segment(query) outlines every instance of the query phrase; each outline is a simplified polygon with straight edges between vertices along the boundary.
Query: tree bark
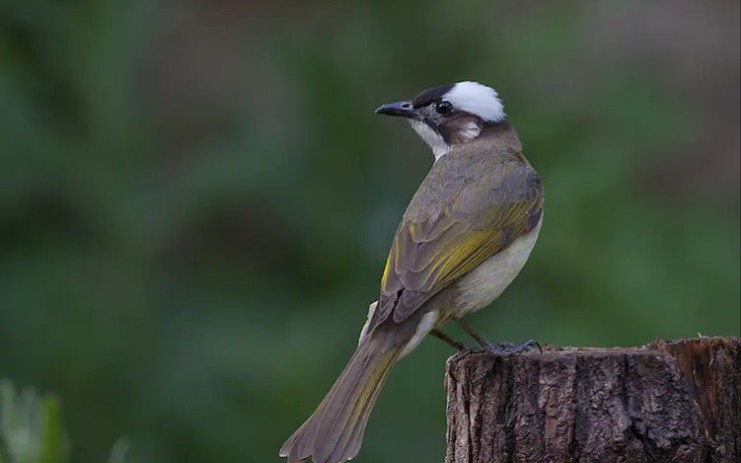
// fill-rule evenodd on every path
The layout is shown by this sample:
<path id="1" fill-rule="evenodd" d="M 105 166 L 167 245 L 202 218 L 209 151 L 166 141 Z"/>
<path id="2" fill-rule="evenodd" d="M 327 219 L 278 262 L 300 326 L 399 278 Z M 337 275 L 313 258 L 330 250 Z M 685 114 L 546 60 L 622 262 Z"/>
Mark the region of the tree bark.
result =
<path id="1" fill-rule="evenodd" d="M 660 340 L 640 348 L 546 348 L 542 353 L 532 352 L 504 359 L 480 352 L 458 354 L 448 359 L 445 384 L 448 396 L 447 413 L 448 422 L 446 463 L 610 463 L 642 463 L 671 462 L 724 463 L 738 462 L 741 455 L 741 338 L 701 338 L 672 342 Z"/>

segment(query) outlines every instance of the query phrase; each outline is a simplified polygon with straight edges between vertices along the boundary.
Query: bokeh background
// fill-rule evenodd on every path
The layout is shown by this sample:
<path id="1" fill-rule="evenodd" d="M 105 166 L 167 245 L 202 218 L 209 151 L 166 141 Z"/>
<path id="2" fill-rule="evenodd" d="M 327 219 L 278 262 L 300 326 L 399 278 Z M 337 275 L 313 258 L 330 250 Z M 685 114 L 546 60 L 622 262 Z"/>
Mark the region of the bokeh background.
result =
<path id="1" fill-rule="evenodd" d="M 276 462 L 279 445 L 312 411 L 351 354 L 370 302 L 375 299 L 389 243 L 401 214 L 433 158 L 405 123 L 372 114 L 379 103 L 410 97 L 426 87 L 459 80 L 475 79 L 498 88 L 530 160 L 544 178 L 547 200 L 542 236 L 520 278 L 490 309 L 473 316 L 473 323 L 493 340 L 536 339 L 554 344 L 584 346 L 641 345 L 659 336 L 740 335 L 739 157 L 739 2 L 730 0 L 592 1 L 290 1 L 0 0 L 0 377 L 55 393 L 61 400 L 73 462 L 102 462 L 120 435 L 131 442 L 130 461 L 167 463 Z M 430 339 L 394 370 L 371 420 L 359 462 L 442 462 L 445 432 L 443 370 L 449 347 Z"/>

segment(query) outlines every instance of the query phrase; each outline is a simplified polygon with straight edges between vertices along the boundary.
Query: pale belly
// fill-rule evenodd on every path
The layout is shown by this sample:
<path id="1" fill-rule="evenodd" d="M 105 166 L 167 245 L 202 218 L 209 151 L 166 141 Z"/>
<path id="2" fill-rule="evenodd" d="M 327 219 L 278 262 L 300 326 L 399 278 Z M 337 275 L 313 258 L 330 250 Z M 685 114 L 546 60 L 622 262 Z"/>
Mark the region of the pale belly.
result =
<path id="1" fill-rule="evenodd" d="M 524 266 L 537 240 L 542 222 L 542 218 L 535 228 L 525 235 L 519 237 L 506 249 L 491 257 L 462 278 L 457 284 L 457 294 L 451 316 L 459 318 L 488 306 L 510 285 Z"/>
<path id="2" fill-rule="evenodd" d="M 481 309 L 492 303 L 512 282 L 524 266 L 537 240 L 542 223 L 542 219 L 533 230 L 517 239 L 506 249 L 494 255 L 468 274 L 461 278 L 456 287 L 457 294 L 452 307 L 446 307 L 443 311 L 446 315 L 440 319 L 440 311 L 436 310 L 431 311 L 422 316 L 413 337 L 408 342 L 399 357 L 403 357 L 416 348 L 432 329 L 451 318 L 461 318 L 470 313 Z M 359 339 L 360 344 L 367 335 L 368 325 L 377 305 L 377 301 L 370 305 L 366 323 L 361 332 Z"/>

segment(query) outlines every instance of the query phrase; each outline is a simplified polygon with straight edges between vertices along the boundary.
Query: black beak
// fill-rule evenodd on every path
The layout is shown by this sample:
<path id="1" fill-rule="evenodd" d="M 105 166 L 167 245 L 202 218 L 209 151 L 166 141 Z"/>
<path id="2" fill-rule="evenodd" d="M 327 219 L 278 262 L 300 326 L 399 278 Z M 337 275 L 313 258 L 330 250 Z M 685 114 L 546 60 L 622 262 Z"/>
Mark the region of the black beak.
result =
<path id="1" fill-rule="evenodd" d="M 375 114 L 380 114 L 394 116 L 399 116 L 413 119 L 417 119 L 419 116 L 417 112 L 413 107 L 411 101 L 400 101 L 398 102 L 383 104 L 375 110 Z"/>

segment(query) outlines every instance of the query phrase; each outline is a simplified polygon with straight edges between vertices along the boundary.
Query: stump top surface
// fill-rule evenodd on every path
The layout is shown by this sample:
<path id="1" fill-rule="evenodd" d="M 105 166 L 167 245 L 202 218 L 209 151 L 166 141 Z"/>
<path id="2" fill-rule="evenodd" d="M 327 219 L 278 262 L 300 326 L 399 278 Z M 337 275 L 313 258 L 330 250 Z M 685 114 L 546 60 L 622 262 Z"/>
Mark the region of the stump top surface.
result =
<path id="1" fill-rule="evenodd" d="M 724 347 L 734 349 L 741 347 L 741 337 L 704 337 L 692 339 L 686 338 L 669 342 L 662 339 L 658 339 L 647 345 L 635 347 L 563 347 L 548 345 L 543 346 L 542 352 L 537 350 L 523 353 L 512 357 L 500 357 L 494 356 L 484 351 L 474 351 L 457 353 L 449 358 L 447 362 L 472 361 L 480 361 L 487 357 L 494 359 L 508 360 L 515 359 L 544 361 L 577 357 L 652 356 L 670 354 L 675 355 L 677 350 L 682 348 L 691 349 L 696 352 L 700 350 L 714 351 L 718 348 Z"/>

